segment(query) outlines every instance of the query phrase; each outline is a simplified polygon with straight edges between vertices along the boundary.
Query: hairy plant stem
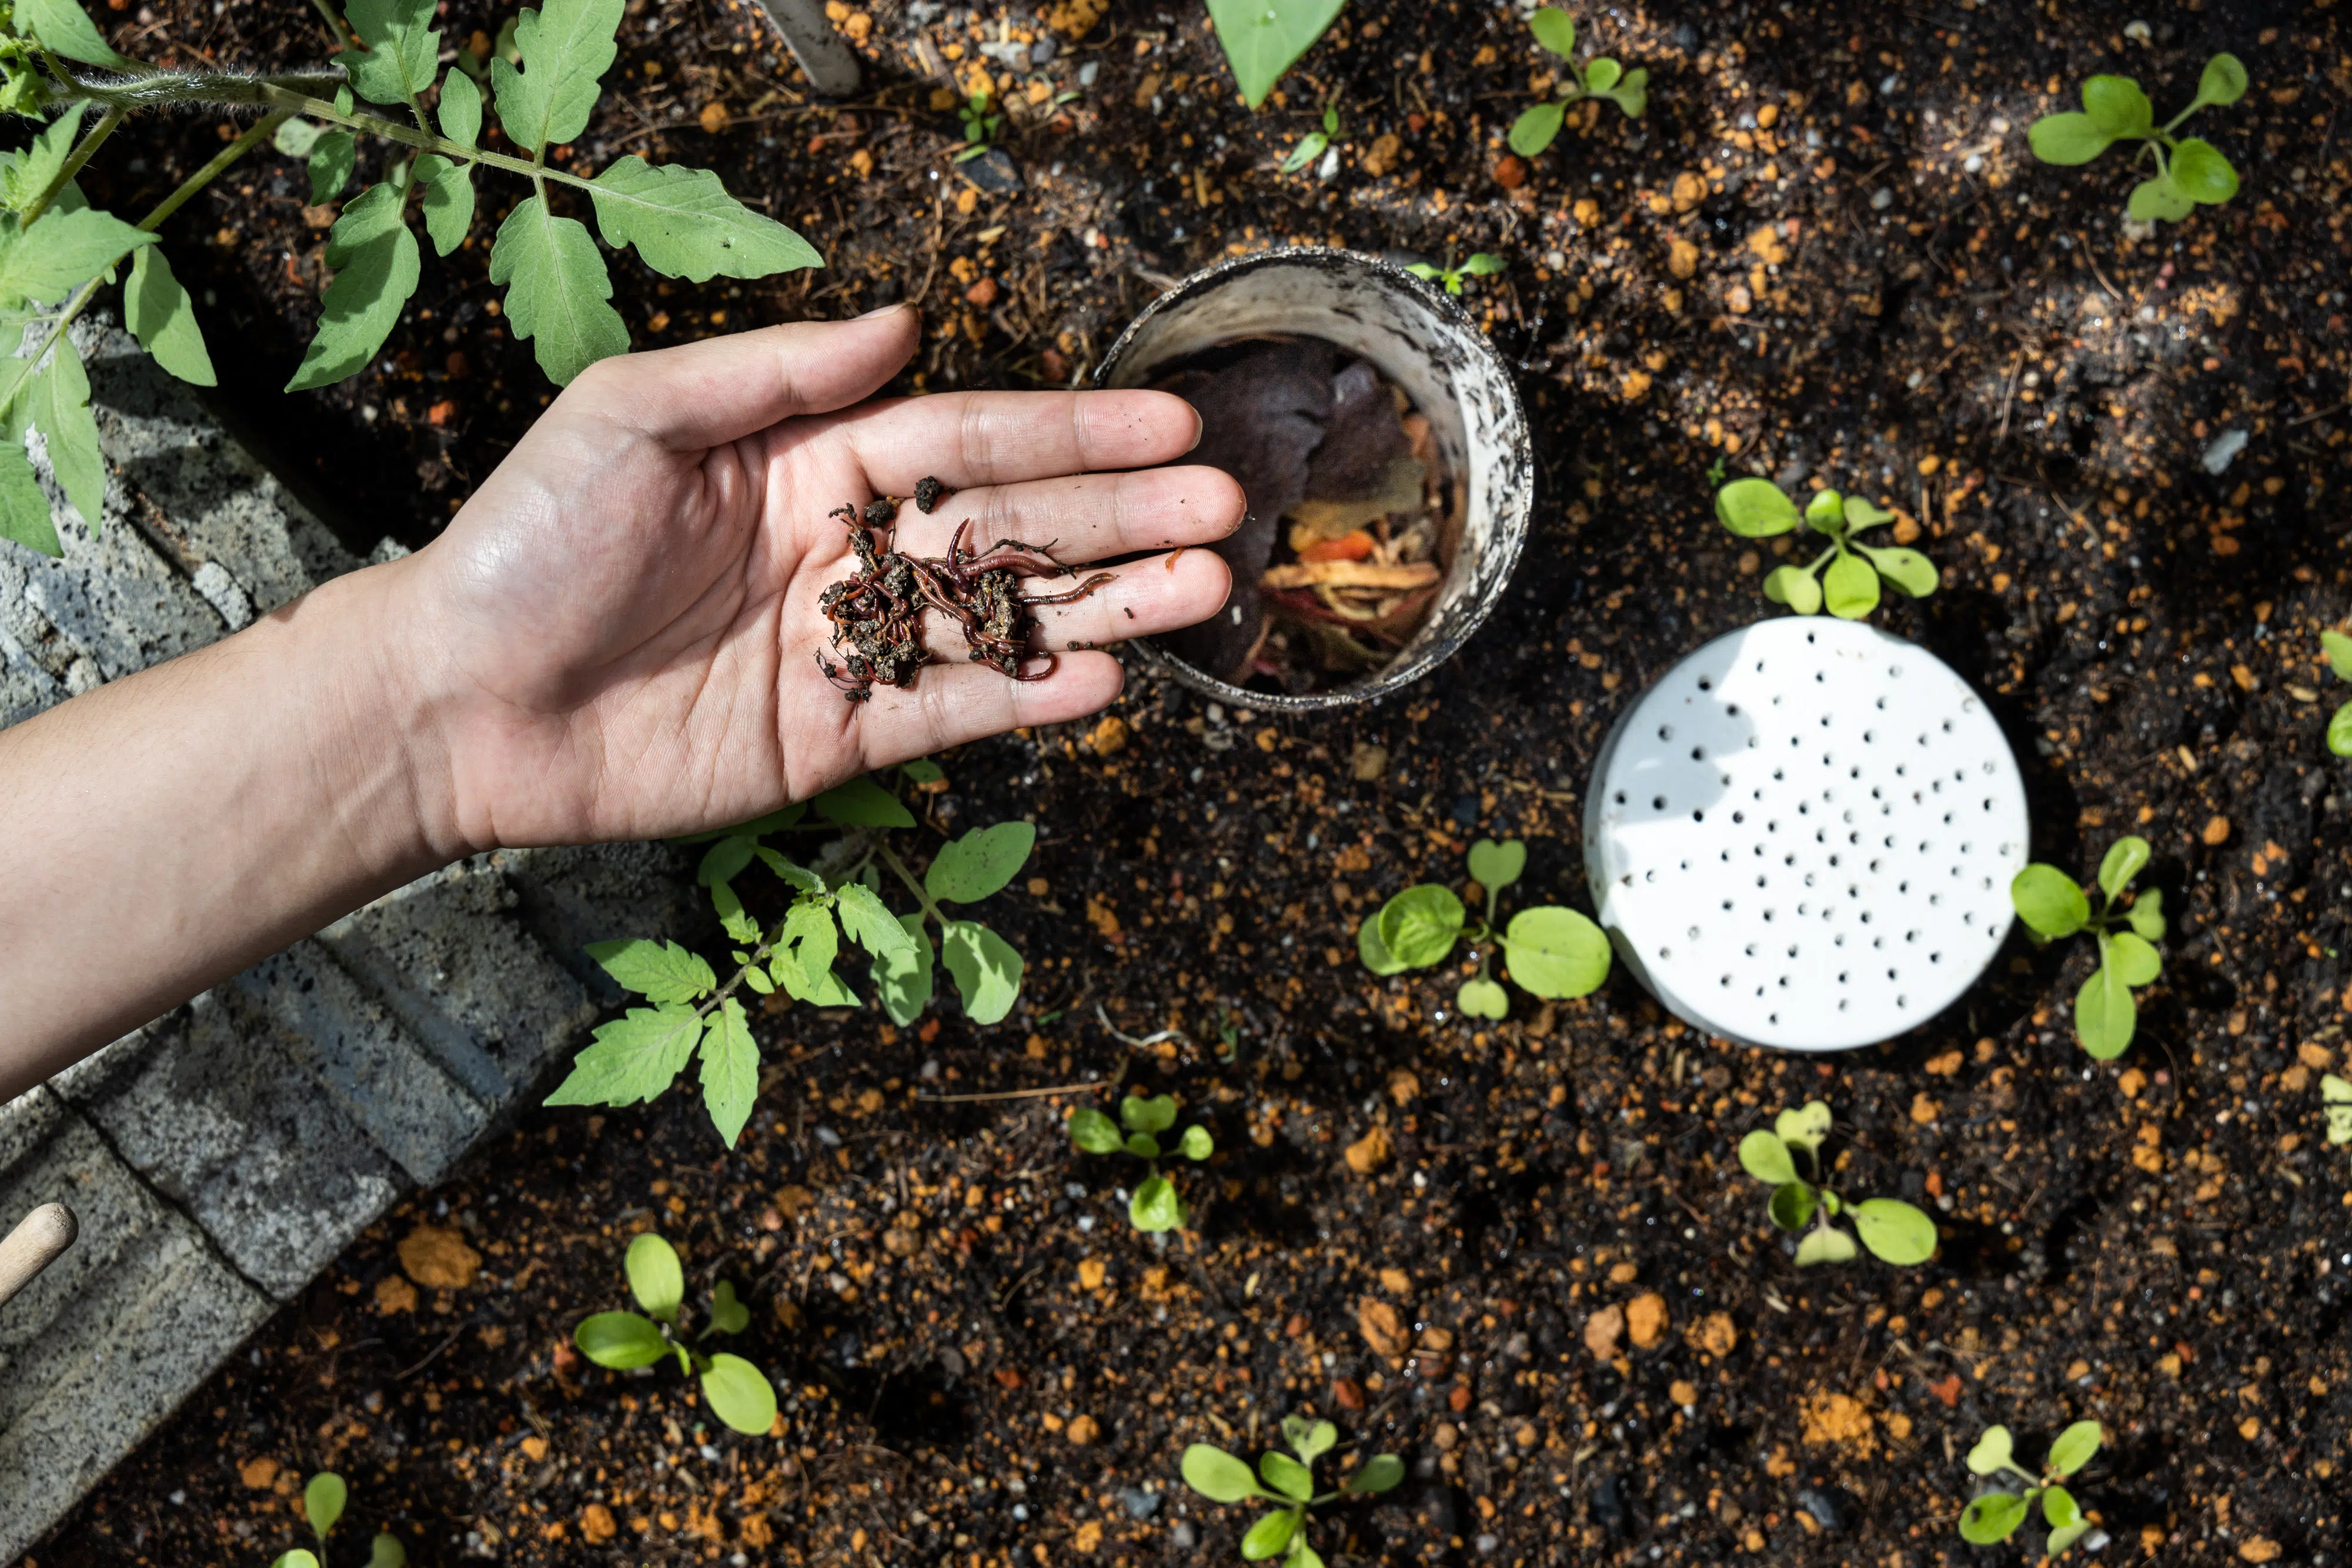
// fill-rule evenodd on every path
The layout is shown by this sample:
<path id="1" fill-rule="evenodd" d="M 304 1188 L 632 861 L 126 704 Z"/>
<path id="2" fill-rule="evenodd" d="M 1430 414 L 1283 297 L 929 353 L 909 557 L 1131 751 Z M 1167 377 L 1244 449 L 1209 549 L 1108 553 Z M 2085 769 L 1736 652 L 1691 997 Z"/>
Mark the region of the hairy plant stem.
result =
<path id="1" fill-rule="evenodd" d="M 696 1009 L 697 1017 L 706 1017 L 723 1003 L 739 987 L 751 968 L 761 967 L 772 950 L 774 943 L 772 936 L 761 942 L 753 951 L 748 960 L 738 968 L 734 975 Z"/>
<path id="2" fill-rule="evenodd" d="M 20 219 L 20 229 L 29 228 L 48 208 L 62 191 L 79 173 L 97 150 L 121 124 L 128 110 L 115 107 L 108 109 L 99 123 L 84 135 L 63 165 Z"/>
<path id="3" fill-rule="evenodd" d="M 177 210 L 257 144 L 270 137 L 290 114 L 276 113 L 264 118 L 186 179 L 135 225 L 140 231 L 152 233 Z M 109 272 L 120 264 L 127 251 L 111 261 L 67 301 L 47 335 L 31 355 L 7 362 L 6 380 L 0 382 L 0 413 L 5 413 L 41 363 L 90 300 Z"/>
<path id="4" fill-rule="evenodd" d="M 372 114 L 344 112 L 308 89 L 343 85 L 339 78 L 312 75 L 279 78 L 242 77 L 222 73 L 166 73 L 119 88 L 69 79 L 67 91 L 58 96 L 131 109 L 173 105 L 204 105 L 216 107 L 259 107 L 308 117 L 441 155 L 458 162 L 487 164 L 530 179 L 543 196 L 545 179 L 593 192 L 599 188 L 591 180 L 544 165 L 544 148 L 532 162 L 467 145 Z"/>
<path id="5" fill-rule="evenodd" d="M 922 884 L 887 845 L 877 842 L 876 852 L 884 862 L 914 894 L 926 914 L 938 922 L 943 930 L 948 922 L 948 918 Z"/>

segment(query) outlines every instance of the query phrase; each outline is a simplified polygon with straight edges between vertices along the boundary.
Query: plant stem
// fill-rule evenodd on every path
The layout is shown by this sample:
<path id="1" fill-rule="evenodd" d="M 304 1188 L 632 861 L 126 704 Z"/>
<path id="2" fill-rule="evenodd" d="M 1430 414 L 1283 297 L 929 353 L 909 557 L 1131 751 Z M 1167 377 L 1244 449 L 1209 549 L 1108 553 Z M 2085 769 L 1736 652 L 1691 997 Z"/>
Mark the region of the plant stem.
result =
<path id="1" fill-rule="evenodd" d="M 151 234 L 191 198 L 260 141 L 269 137 L 289 115 L 279 113 L 265 117 L 188 178 L 134 226 Z M 119 255 L 71 297 L 60 311 L 53 328 L 32 355 L 8 362 L 9 380 L 0 386 L 0 413 L 5 412 L 47 355 L 90 300 L 110 269 L 122 261 Z"/>
<path id="2" fill-rule="evenodd" d="M 948 924 L 948 918 L 928 893 L 898 857 L 885 844 L 877 842 L 876 852 L 888 868 L 904 882 L 918 899 L 926 914 L 940 923 L 942 928 Z"/>
<path id="3" fill-rule="evenodd" d="M 345 50 L 358 51 L 361 46 L 349 24 L 328 0 L 314 0 L 314 4 L 332 36 Z"/>
<path id="4" fill-rule="evenodd" d="M 75 178 L 97 150 L 121 123 L 128 111 L 119 107 L 107 109 L 100 122 L 86 134 L 72 151 L 64 164 L 22 216 L 19 229 L 28 228 L 47 210 L 60 192 Z"/>
<path id="5" fill-rule="evenodd" d="M 698 1017 L 706 1017 L 723 1003 L 740 986 L 750 970 L 761 966 L 773 948 L 773 937 L 761 942 L 753 951 L 749 960 L 740 967 L 733 976 L 696 1009 Z"/>

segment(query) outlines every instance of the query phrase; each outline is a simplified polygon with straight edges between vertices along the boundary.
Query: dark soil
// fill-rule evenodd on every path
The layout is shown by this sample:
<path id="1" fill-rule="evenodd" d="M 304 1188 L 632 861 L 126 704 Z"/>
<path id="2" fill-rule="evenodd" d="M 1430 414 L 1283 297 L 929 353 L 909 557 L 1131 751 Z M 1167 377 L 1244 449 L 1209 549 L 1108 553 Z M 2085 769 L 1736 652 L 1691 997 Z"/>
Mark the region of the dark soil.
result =
<path id="1" fill-rule="evenodd" d="M 987 916 L 1029 957 L 1026 1005 L 995 1030 L 793 1010 L 760 1015 L 772 1082 L 740 1151 L 725 1156 L 687 1090 L 625 1114 L 535 1112 L 353 1248 L 33 1555 L 47 1564 L 258 1563 L 297 1541 L 292 1478 L 331 1463 L 352 1479 L 354 1529 L 394 1528 L 415 1562 L 1127 1564 L 1232 1561 L 1248 1513 L 1191 1498 L 1175 1478 L 1187 1442 L 1255 1451 L 1293 1407 L 1337 1420 L 1346 1462 L 1393 1449 L 1410 1479 L 1385 1500 L 1328 1509 L 1316 1541 L 1332 1562 L 1947 1563 L 1975 1559 L 1954 1533 L 1978 1431 L 2005 1421 L 2029 1458 L 2071 1419 L 2099 1419 L 2108 1445 L 2075 1487 L 2117 1563 L 2316 1562 L 2343 1553 L 2352 1425 L 2352 1169 L 2319 1138 L 2318 1071 L 2342 1063 L 2348 791 L 2320 736 L 2336 699 L 2315 636 L 2352 610 L 2344 524 L 2348 45 L 2338 9 L 2237 3 L 2149 7 L 2150 42 L 2126 37 L 2126 6 L 1700 6 L 1580 16 L 1592 46 L 1653 72 L 1647 119 L 1601 111 L 1524 170 L 1499 142 L 1543 59 L 1503 8 L 1358 6 L 1307 60 L 1285 107 L 1244 114 L 1196 8 L 1118 8 L 1040 73 L 1087 98 L 1011 139 L 1029 190 L 965 204 L 910 44 L 975 46 L 980 26 L 872 13 L 878 99 L 807 106 L 745 12 L 698 5 L 635 21 L 584 158 L 633 150 L 707 162 L 820 245 L 831 271 L 698 290 L 614 267 L 637 344 L 917 298 L 934 329 L 912 386 L 1067 382 L 1156 285 L 1225 251 L 1297 239 L 1511 261 L 1467 297 L 1524 377 L 1548 489 L 1509 600 L 1461 656 L 1400 701 L 1342 717 L 1270 723 L 1138 678 L 1111 726 L 1022 734 L 945 758 L 944 824 L 1034 816 L 1044 833 L 1031 875 Z M 1452 973 L 1372 980 L 1353 958 L 1354 923 L 1411 881 L 1460 879 L 1473 837 L 1527 837 L 1529 898 L 1583 904 L 1577 795 L 1613 716 L 1676 657 L 1761 613 L 1759 557 L 1711 521 L 1706 471 L 1713 462 L 1898 504 L 1947 576 L 1933 599 L 1881 612 L 1989 695 L 2029 772 L 2037 858 L 2087 868 L 2118 831 L 2147 834 L 2175 929 L 2132 1051 L 2095 1065 L 2070 1034 L 2081 945 L 2012 948 L 1960 1006 L 1895 1043 L 1822 1061 L 1727 1047 L 1671 1022 L 1621 973 L 1596 997 L 1475 1029 L 1451 1015 Z M 484 315 L 487 229 L 427 280 L 385 373 L 294 401 L 239 390 L 382 528 L 420 542 L 530 421 L 543 395 L 526 351 Z M 603 1374 L 565 1348 L 579 1316 L 625 1304 L 620 1250 L 650 1224 L 754 1303 L 743 1349 L 784 1393 L 782 1437 L 745 1440 L 709 1422 L 674 1375 Z M 2194 122 L 2244 173 L 2240 197 L 2146 240 L 2121 235 L 2122 161 L 2057 172 L 2027 160 L 2022 128 L 2099 69 L 2137 74 L 2168 116 L 2217 48 L 2243 57 L 2255 90 Z M 1843 1186 L 1927 1206 L 1945 1230 L 1934 1261 L 1798 1274 L 1733 1146 L 1776 1107 L 1821 1095 L 1837 1110 Z M 276 385 L 316 308 L 318 234 L 282 160 L 173 228 L 173 261 Z M 1058 1125 L 1078 1095 L 941 1102 L 1125 1074 L 1207 1121 L 1222 1153 L 1184 1180 L 1195 1225 L 1160 1246 L 1123 1224 L 1124 1162 L 1073 1155 Z M 302 10 L 168 11 L 144 46 L 235 64 L 316 37 Z M 93 192 L 126 206 L 218 141 L 196 122 L 108 152 Z M 463 1287 L 418 1288 L 398 1251 L 423 1227 L 456 1228 L 482 1263 Z M 1342 101 L 1344 169 L 1328 184 L 1273 167 L 1332 92 Z M 1130 1035 L 1171 1027 L 1200 1041 L 1131 1051 L 1095 1021 L 1098 1004 Z M 2219 476 L 2199 458 L 2227 430 L 2252 441 Z"/>

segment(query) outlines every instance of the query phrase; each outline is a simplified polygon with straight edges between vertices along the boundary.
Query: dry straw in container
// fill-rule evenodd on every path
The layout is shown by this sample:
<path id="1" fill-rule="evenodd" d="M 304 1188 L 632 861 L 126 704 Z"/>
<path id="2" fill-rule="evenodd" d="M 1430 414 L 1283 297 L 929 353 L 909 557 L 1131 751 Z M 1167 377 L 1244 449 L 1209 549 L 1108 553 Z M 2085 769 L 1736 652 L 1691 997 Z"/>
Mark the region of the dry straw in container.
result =
<path id="1" fill-rule="evenodd" d="M 1848 1049 L 1886 1040 L 1932 1019 L 1972 985 L 1996 955 L 2013 918 L 2009 884 L 2027 862 L 2029 834 L 2023 785 L 2011 751 L 1981 698 L 1952 670 L 1919 646 L 1858 622 L 1791 617 L 1767 621 L 1715 640 L 1676 664 L 1624 714 L 1603 748 L 1585 807 L 1585 858 L 1598 917 L 1627 966 L 1673 1013 L 1697 1028 L 1748 1044 L 1806 1051 Z"/>

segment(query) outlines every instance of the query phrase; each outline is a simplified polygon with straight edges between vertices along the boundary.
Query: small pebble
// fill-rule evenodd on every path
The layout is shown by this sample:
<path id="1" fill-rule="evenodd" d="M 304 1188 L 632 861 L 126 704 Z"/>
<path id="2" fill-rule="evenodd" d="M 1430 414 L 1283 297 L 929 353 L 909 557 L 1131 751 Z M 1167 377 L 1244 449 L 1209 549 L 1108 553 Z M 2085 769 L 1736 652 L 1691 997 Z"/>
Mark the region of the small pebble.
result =
<path id="1" fill-rule="evenodd" d="M 2201 457 L 2201 465 L 2209 474 L 2218 476 L 2226 471 L 2249 442 L 2248 433 L 2242 429 L 2232 429 L 2222 434 L 2208 445 Z"/>
<path id="2" fill-rule="evenodd" d="M 1892 188 L 1883 186 L 1873 193 L 1870 203 L 1873 209 L 1878 211 L 1884 211 L 1892 206 L 1895 198 Z"/>

